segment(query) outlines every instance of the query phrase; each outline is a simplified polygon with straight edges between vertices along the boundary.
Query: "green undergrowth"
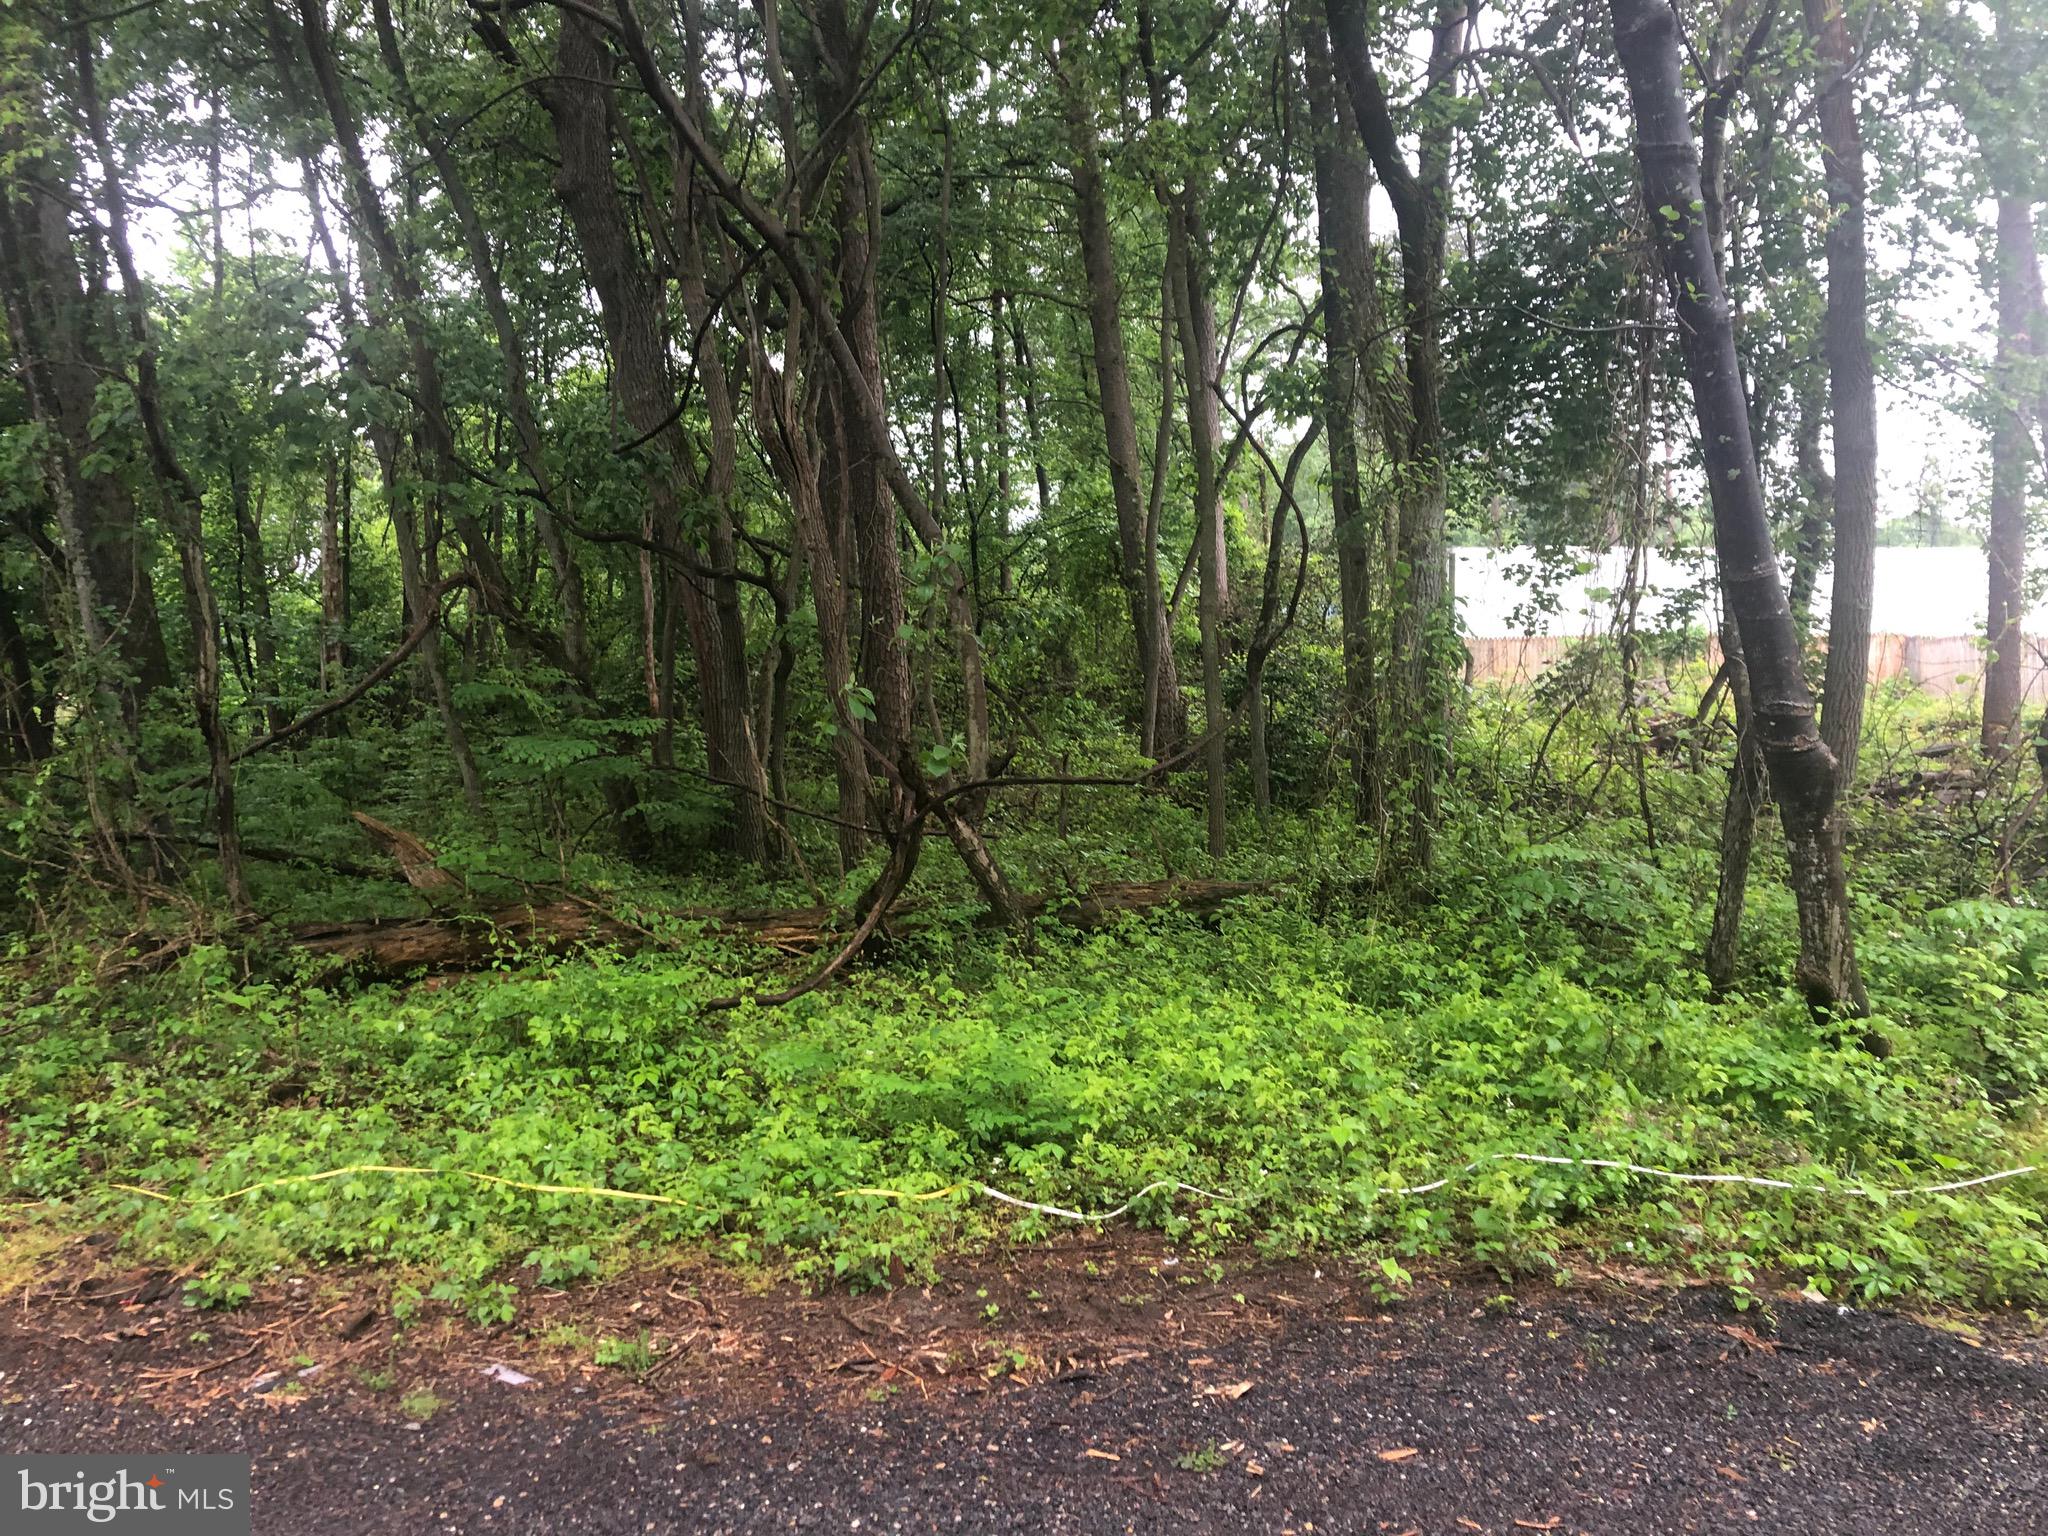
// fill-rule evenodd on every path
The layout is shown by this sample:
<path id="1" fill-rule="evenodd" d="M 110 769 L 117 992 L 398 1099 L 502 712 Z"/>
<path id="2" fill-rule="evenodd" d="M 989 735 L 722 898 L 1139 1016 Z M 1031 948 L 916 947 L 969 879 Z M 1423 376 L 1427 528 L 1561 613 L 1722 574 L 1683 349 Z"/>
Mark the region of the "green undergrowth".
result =
<path id="1" fill-rule="evenodd" d="M 486 1321 L 512 1315 L 522 1288 L 598 1274 L 647 1249 L 681 1248 L 863 1284 L 927 1269 L 947 1248 L 1062 1226 L 959 1189 L 925 1202 L 842 1192 L 875 1185 L 920 1194 L 979 1179 L 1025 1199 L 1098 1210 L 1155 1180 L 1185 1180 L 1221 1198 L 1153 1193 L 1132 1214 L 1195 1249 L 1245 1243 L 1381 1257 L 1447 1255 L 1540 1274 L 1601 1257 L 1744 1285 L 1773 1273 L 1858 1301 L 2048 1302 L 2048 1178 L 2039 1174 L 1952 1196 L 1867 1200 L 1844 1186 L 1914 1184 L 2046 1160 L 2048 913 L 1973 900 L 1905 914 L 1866 902 L 1863 960 L 1893 1054 L 1879 1062 L 1765 979 L 1741 997 L 1712 1001 L 1697 974 L 1695 883 L 1622 853 L 1542 843 L 1497 848 L 1415 908 L 1299 888 L 1237 905 L 1215 920 L 1160 915 L 1083 936 L 1048 928 L 1030 957 L 989 936 L 948 934 L 907 942 L 845 984 L 778 1010 L 696 1011 L 758 960 L 706 939 L 635 959 L 597 954 L 416 988 L 319 989 L 248 979 L 217 949 L 156 980 L 20 1006 L 0 1089 L 7 1196 L 121 1228 L 134 1255 L 189 1268 L 199 1300 L 233 1301 L 273 1266 L 388 1262 Z M 1693 1172 L 1742 1171 L 1831 1186 L 1826 1195 L 1670 1183 L 1625 1173 L 1497 1161 L 1423 1197 L 1383 1195 L 1501 1151 L 1606 1158 Z M 533 1193 L 464 1178 L 366 1173 L 263 1190 L 228 1202 L 161 1203 L 110 1184 L 202 1197 L 364 1162 L 663 1194 L 679 1205 Z M 1755 926 L 1768 935 L 1788 922 L 1762 891 Z"/>

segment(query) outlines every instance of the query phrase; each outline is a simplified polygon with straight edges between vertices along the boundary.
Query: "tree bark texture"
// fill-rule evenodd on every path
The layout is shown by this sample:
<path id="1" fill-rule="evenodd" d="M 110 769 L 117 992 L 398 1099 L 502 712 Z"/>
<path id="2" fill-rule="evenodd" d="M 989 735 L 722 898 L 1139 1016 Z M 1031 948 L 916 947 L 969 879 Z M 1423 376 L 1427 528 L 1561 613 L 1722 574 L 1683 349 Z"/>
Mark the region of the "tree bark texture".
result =
<path id="1" fill-rule="evenodd" d="M 1813 700 L 1802 671 L 1798 636 L 1776 561 L 1737 360 L 1731 312 L 1705 222 L 1699 160 L 1683 90 L 1676 16 L 1662 0 L 1610 0 L 1616 43 L 1630 90 L 1645 197 L 1672 296 L 1700 435 L 1723 588 L 1740 635 L 1751 688 L 1752 718 L 1787 841 L 1790 882 L 1800 916 L 1798 982 L 1813 1007 L 1862 1014 L 1867 1007 L 1855 959 L 1836 799 L 1836 762 L 1817 731 Z"/>

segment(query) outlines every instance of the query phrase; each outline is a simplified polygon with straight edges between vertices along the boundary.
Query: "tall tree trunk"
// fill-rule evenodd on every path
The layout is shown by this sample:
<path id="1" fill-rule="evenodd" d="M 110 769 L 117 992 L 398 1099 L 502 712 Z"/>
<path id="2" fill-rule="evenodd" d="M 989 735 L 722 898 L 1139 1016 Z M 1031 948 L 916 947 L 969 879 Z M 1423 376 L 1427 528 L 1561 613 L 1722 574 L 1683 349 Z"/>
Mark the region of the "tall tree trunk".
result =
<path id="1" fill-rule="evenodd" d="M 32 422 L 40 429 L 44 485 L 58 523 L 61 545 L 51 547 L 45 555 L 67 580 L 76 612 L 71 648 L 81 678 L 92 687 L 93 703 L 80 711 L 80 723 L 92 730 L 118 776 L 132 783 L 138 746 L 136 697 L 124 683 L 109 682 L 105 661 L 114 643 L 89 556 L 90 525 L 78 499 L 83 477 L 63 426 L 49 374 L 55 357 L 45 343 L 25 242 L 17 226 L 14 198 L 0 187 L 0 299 L 4 299 L 10 349 Z M 100 751 L 89 750 L 79 755 L 84 795 L 99 864 L 139 895 L 139 883 L 121 827 L 106 793 Z M 10 125 L 0 124 L 0 145 L 7 145 Z"/>
<path id="2" fill-rule="evenodd" d="M 2024 699 L 2024 591 L 2027 536 L 2026 502 L 2033 457 L 2027 419 L 2032 401 L 2027 398 L 2028 372 L 2046 339 L 2032 334 L 2041 321 L 2042 301 L 2030 200 L 2004 191 L 1998 197 L 1995 253 L 1998 333 L 1993 369 L 1994 421 L 1991 436 L 1991 488 L 1987 547 L 1989 558 L 1987 629 L 1990 647 L 1983 688 L 1982 744 L 1987 753 L 2002 753 L 2017 736 Z"/>
<path id="3" fill-rule="evenodd" d="M 1162 266 L 1156 374 L 1158 393 L 1150 483 L 1142 538 L 1143 592 L 1156 595 L 1162 592 L 1159 555 L 1168 483 L 1172 472 L 1175 432 L 1175 383 L 1179 304 L 1175 294 L 1182 279 L 1181 263 L 1170 254 Z M 1165 681 L 1156 667 L 1143 675 L 1140 748 L 1147 756 L 1164 755 L 1159 746 Z M 1173 620 L 1181 596 L 1177 586 L 1172 601 L 1164 611 L 1158 660 L 1171 661 Z M 1184 702 L 1179 696 L 1176 677 L 1175 695 L 1170 701 L 1183 728 Z M 1176 741 L 1185 732 L 1176 727 Z"/>
<path id="4" fill-rule="evenodd" d="M 768 777 L 760 738 L 754 733 L 750 712 L 745 617 L 738 593 L 734 500 L 738 474 L 738 423 L 732 388 L 714 324 L 717 319 L 708 286 L 720 247 L 711 195 L 684 155 L 672 155 L 679 293 L 696 344 L 692 360 L 711 432 L 706 484 L 705 549 L 712 569 L 707 579 L 715 641 L 713 662 L 720 668 L 717 703 L 726 770 L 746 788 L 741 798 L 754 803 L 740 815 L 739 843 L 765 862 L 771 848 L 766 837 Z M 685 7 L 687 52 L 686 97 L 700 122 L 710 116 L 703 90 L 704 61 L 695 5 Z"/>
<path id="5" fill-rule="evenodd" d="M 1868 328 L 1868 260 L 1865 228 L 1866 184 L 1863 147 L 1852 76 L 1857 54 L 1844 17 L 1845 0 L 1803 0 L 1820 74 L 1819 114 L 1831 218 L 1827 236 L 1828 293 L 1825 329 L 1833 435 L 1834 566 L 1827 656 L 1820 711 L 1820 734 L 1837 761 L 1837 783 L 1844 791 L 1853 784 L 1860 746 L 1867 682 L 1877 523 L 1877 404 Z"/>
<path id="6" fill-rule="evenodd" d="M 756 324 L 749 333 L 749 354 L 753 374 L 752 401 L 757 434 L 772 468 L 789 497 L 796 547 L 792 559 L 792 573 L 800 563 L 808 568 L 819 648 L 821 678 L 832 714 L 851 709 L 855 680 L 849 631 L 850 586 L 822 495 L 823 471 L 821 453 L 797 396 L 794 366 L 777 369 Z M 855 737 L 841 725 L 835 725 L 831 744 L 838 795 L 836 832 L 842 873 L 858 864 L 867 852 L 868 782 L 872 772 Z M 799 352 L 802 317 L 799 311 L 791 316 L 786 361 Z"/>
<path id="7" fill-rule="evenodd" d="M 952 120 L 943 118 L 941 179 L 935 233 L 934 287 L 931 322 L 933 364 L 931 426 L 930 506 L 933 517 L 943 526 L 948 498 L 945 446 L 947 405 L 952 401 L 954 387 L 948 351 L 952 276 L 950 243 L 955 147 Z M 947 610 L 962 671 L 965 758 L 964 773 L 969 781 L 987 778 L 991 759 L 991 728 L 986 684 L 974 608 L 968 584 L 955 578 L 947 587 Z M 966 797 L 963 809 L 970 820 L 978 820 L 986 797 L 976 794 Z M 975 529 L 979 515 L 969 508 L 969 550 L 977 548 Z M 934 94 L 943 94 L 943 82 L 933 81 Z"/>
<path id="8" fill-rule="evenodd" d="M 1041 422 L 1039 389 L 1023 317 L 1013 308 L 1013 353 L 1019 372 L 1019 389 L 1025 416 L 1026 431 L 1031 457 L 1038 512 L 1042 515 L 1050 513 L 1053 503 L 1053 486 L 1046 460 L 1044 436 Z"/>
<path id="9" fill-rule="evenodd" d="M 276 630 L 272 610 L 271 583 L 262 530 L 261 503 L 252 497 L 249 469 L 238 446 L 229 446 L 230 505 L 236 524 L 239 559 L 238 588 L 245 596 L 250 613 L 253 647 L 253 683 L 265 696 L 262 706 L 267 730 L 281 729 L 286 719 L 282 701 L 277 695 L 281 684 L 277 662 Z"/>
<path id="10" fill-rule="evenodd" d="M 400 568 L 404 628 L 417 623 L 432 602 L 426 577 L 426 557 L 400 470 L 401 434 L 397 422 L 372 413 L 367 428 Z M 373 364 L 358 321 L 354 292 L 327 217 L 315 145 L 310 139 L 296 148 L 313 234 L 334 285 L 345 368 L 367 389 L 388 393 L 389 385 Z M 463 721 L 455 708 L 442 649 L 439 623 L 428 627 L 416 652 L 468 810 L 480 822 L 488 816 L 481 780 Z M 273 2 L 262 11 L 266 37 L 288 105 L 296 117 L 310 122 L 311 111 L 297 73 L 305 51 L 295 40 L 299 34 Z M 352 446 L 345 443 L 342 493 L 341 610 L 344 626 L 352 621 L 349 575 L 352 538 Z M 362 319 L 370 332 L 388 331 L 388 320 L 366 289 Z"/>
<path id="11" fill-rule="evenodd" d="M 1272 806 L 1271 766 L 1268 742 L 1268 706 L 1264 691 L 1265 667 L 1274 647 L 1267 633 L 1272 629 L 1277 612 L 1279 563 L 1284 548 L 1288 499 L 1282 494 L 1266 517 L 1267 482 L 1260 479 L 1261 519 L 1267 530 L 1262 598 L 1258 629 L 1246 651 L 1245 682 L 1248 717 L 1247 745 L 1255 812 L 1261 829 L 1270 827 Z"/>
<path id="12" fill-rule="evenodd" d="M 58 351 L 46 331 L 47 279 L 33 268 L 33 249 L 17 226 L 18 203 L 0 190 L 0 296 L 4 296 L 11 357 L 32 421 L 40 430 L 45 490 L 57 520 L 58 538 L 46 557 L 70 587 L 77 656 L 85 675 L 101 683 L 103 654 L 114 644 L 109 611 L 101 596 L 90 552 L 93 527 L 80 495 L 84 483 L 72 442 L 62 423 L 52 374 Z M 107 718 L 98 722 L 119 737 L 133 738 L 136 712 L 132 690 L 100 686 L 97 690 Z M 109 827 L 109 847 L 120 847 Z"/>
<path id="13" fill-rule="evenodd" d="M 1393 679 L 1390 702 L 1391 764 L 1401 783 L 1400 840 L 1416 874 L 1433 864 L 1442 769 L 1448 753 L 1450 615 L 1445 540 L 1447 485 L 1443 455 L 1441 405 L 1443 373 L 1440 327 L 1454 114 L 1439 107 L 1421 116 L 1416 163 L 1410 166 L 1369 50 L 1364 0 L 1327 0 L 1326 12 L 1335 72 L 1350 101 L 1361 138 L 1395 213 L 1401 265 L 1405 441 L 1391 446 L 1396 463 L 1396 584 L 1392 631 Z M 1429 91 L 1451 91 L 1469 33 L 1468 0 L 1438 0 L 1427 79 Z"/>
<path id="14" fill-rule="evenodd" d="M 400 439 L 395 432 L 373 434 L 373 450 L 378 461 L 381 485 L 399 564 L 407 626 L 426 622 L 435 582 L 429 548 L 413 503 L 413 485 L 402 469 Z M 483 785 L 465 725 L 455 705 L 438 623 L 429 626 L 418 652 L 436 711 L 442 720 L 443 729 L 470 814 L 482 821 L 488 814 Z"/>
<path id="15" fill-rule="evenodd" d="M 1384 802 L 1377 724 L 1378 706 L 1372 626 L 1374 520 L 1364 503 L 1358 436 L 1361 402 L 1361 336 L 1372 312 L 1373 276 L 1367 224 L 1368 168 L 1348 107 L 1336 93 L 1325 30 L 1313 20 L 1305 25 L 1309 101 L 1313 119 L 1313 153 L 1325 348 L 1321 399 L 1329 457 L 1329 483 L 1339 583 L 1341 645 L 1344 669 L 1343 711 L 1354 816 L 1375 828 L 1382 824 Z"/>
<path id="16" fill-rule="evenodd" d="M 843 496 L 841 515 L 849 532 L 859 603 L 859 674 L 873 701 L 869 737 L 887 762 L 900 765 L 911 737 L 914 693 L 903 636 L 907 615 L 896 508 L 878 470 L 877 426 L 868 420 L 861 403 L 862 392 L 879 395 L 884 383 L 870 218 L 879 214 L 879 189 L 873 184 L 864 126 L 850 138 L 838 180 L 833 215 L 838 243 L 839 320 L 852 351 L 852 367 L 841 371 L 834 397 L 837 430 L 828 440 L 828 480 Z"/>
<path id="17" fill-rule="evenodd" d="M 245 665 L 238 652 L 233 656 L 248 696 L 265 695 L 262 705 L 266 730 L 277 731 L 287 721 L 280 697 L 268 561 L 265 555 L 260 504 L 252 502 L 249 463 L 225 400 L 217 411 L 218 441 L 229 479 L 230 503 L 237 536 L 236 590 L 245 647 L 253 635 L 253 653 Z M 221 193 L 222 105 L 218 89 L 209 93 L 206 151 L 209 197 L 212 304 L 218 313 L 225 298 L 224 206 Z"/>
<path id="18" fill-rule="evenodd" d="M 177 457 L 162 410 L 154 343 L 149 330 L 145 299 L 129 236 L 126 194 L 97 85 L 94 37 L 88 25 L 74 28 L 74 52 L 82 105 L 102 175 L 102 201 L 109 220 L 108 236 L 121 278 L 121 295 L 133 356 L 133 392 L 148 451 L 177 544 L 195 660 L 193 695 L 199 730 L 208 753 L 218 859 L 229 903 L 237 912 L 248 909 L 250 897 L 243 868 L 235 796 L 232 752 L 220 710 L 219 616 L 204 553 L 202 496 Z"/>
<path id="19" fill-rule="evenodd" d="M 1836 765 L 1816 726 L 1812 697 L 1802 671 L 1798 636 L 1776 563 L 1737 359 L 1731 313 L 1704 219 L 1700 166 L 1683 90 L 1676 16 L 1661 0 L 1611 0 L 1616 45 L 1628 81 L 1644 187 L 1681 335 L 1714 515 L 1716 554 L 1752 686 L 1752 719 L 1787 839 L 1790 884 L 1800 913 L 1799 984 L 1813 1007 L 1863 1013 L 1868 1009 L 1856 963 L 1836 806 Z"/>
<path id="20" fill-rule="evenodd" d="M 1144 543 L 1146 526 L 1138 445 L 1121 311 L 1121 295 L 1099 145 L 1083 82 L 1075 75 L 1062 80 L 1079 239 L 1086 281 L 1092 355 L 1105 437 L 1120 556 L 1119 577 L 1129 606 L 1141 679 L 1154 679 L 1159 718 L 1140 722 L 1141 737 L 1156 756 L 1170 756 L 1178 748 L 1186 728 L 1164 599 L 1156 579 L 1149 581 Z"/>
<path id="21" fill-rule="evenodd" d="M 407 345 L 421 434 L 437 487 L 459 487 L 472 477 L 460 457 L 437 348 L 428 324 L 425 290 L 415 264 L 400 244 L 374 178 L 329 36 L 322 0 L 297 0 L 304 49 L 341 158 L 345 181 L 366 252 L 384 283 Z M 527 618 L 515 596 L 492 534 L 478 519 L 467 498 L 442 491 L 429 504 L 430 519 L 445 514 L 454 525 L 475 578 L 480 607 L 472 615 L 502 628 L 510 644 L 573 677 L 574 673 L 560 636 Z M 438 528 L 423 543 L 431 578 Z"/>
<path id="22" fill-rule="evenodd" d="M 790 687 L 798 656 L 791 630 L 791 621 L 803 584 L 806 563 L 801 542 L 790 550 L 782 576 L 769 587 L 775 613 L 774 650 L 763 658 L 764 684 L 757 691 L 756 740 L 764 744 L 763 757 L 770 792 L 778 801 L 788 800 L 787 756 L 790 710 Z"/>
<path id="23" fill-rule="evenodd" d="M 1218 367 L 1214 307 L 1209 285 L 1206 232 L 1190 195 L 1182 192 L 1169 213 L 1168 263 L 1177 263 L 1179 276 L 1176 292 L 1189 432 L 1196 480 L 1197 605 L 1204 705 L 1207 848 L 1212 859 L 1225 856 L 1228 842 L 1226 703 L 1223 688 L 1224 625 L 1228 604 L 1228 563 L 1220 478 L 1220 426 L 1217 395 Z"/>

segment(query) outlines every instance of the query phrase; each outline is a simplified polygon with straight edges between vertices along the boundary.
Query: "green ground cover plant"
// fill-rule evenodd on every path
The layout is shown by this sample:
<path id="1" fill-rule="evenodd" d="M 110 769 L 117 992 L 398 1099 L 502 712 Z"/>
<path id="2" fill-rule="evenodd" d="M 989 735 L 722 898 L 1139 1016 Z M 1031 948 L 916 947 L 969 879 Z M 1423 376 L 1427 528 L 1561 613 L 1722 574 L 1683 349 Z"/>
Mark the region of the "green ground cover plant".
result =
<path id="1" fill-rule="evenodd" d="M 1102 1210 L 1154 1180 L 1185 1181 L 1218 1196 L 1147 1195 L 1130 1217 L 1198 1250 L 1240 1245 L 1372 1255 L 1477 1259 L 1508 1275 L 1557 1274 L 1607 1259 L 1746 1286 L 1772 1274 L 1851 1300 L 2048 1302 L 2043 1174 L 1949 1195 L 1871 1200 L 1851 1188 L 1941 1181 L 2043 1160 L 2048 1056 L 2048 911 L 1914 884 L 1912 899 L 1882 900 L 1891 871 L 1929 867 L 1952 830 L 1939 814 L 1897 810 L 1864 845 L 1863 957 L 1888 1057 L 1871 1056 L 1848 1026 L 1821 1026 L 1785 982 L 1791 950 L 1762 942 L 1744 989 L 1716 999 L 1696 966 L 1711 853 L 1645 855 L 1619 789 L 1611 807 L 1553 838 L 1525 811 L 1462 820 L 1428 904 L 1371 893 L 1327 823 L 1295 817 L 1242 870 L 1288 869 L 1293 880 L 1205 919 L 1164 912 L 1082 934 L 1047 923 L 1028 954 L 1008 937 L 937 927 L 782 1009 L 699 1010 L 761 964 L 729 942 L 684 936 L 673 949 L 535 960 L 433 985 L 316 985 L 250 972 L 225 944 L 199 948 L 167 974 L 105 990 L 83 984 L 13 1009 L 14 1048 L 0 1081 L 7 1189 L 37 1219 L 112 1222 L 138 1257 L 189 1268 L 196 1300 L 231 1304 L 273 1266 L 385 1263 L 484 1321 L 512 1315 L 524 1287 L 569 1284 L 646 1255 L 688 1250 L 862 1286 L 928 1270 L 949 1247 L 1049 1234 L 1064 1222 L 987 1202 L 963 1182 L 1073 1209 Z M 1385 1195 L 1503 1151 L 1630 1161 L 1686 1172 L 1747 1172 L 1821 1186 L 1823 1194 L 1667 1183 L 1623 1172 L 1495 1161 L 1424 1197 Z M 363 1172 L 217 1199 L 252 1184 L 361 1164 L 445 1169 L 431 1176 Z M 463 1173 L 530 1183 L 659 1194 L 667 1205 L 523 1190 Z M 1685 815 L 1686 774 L 1659 784 L 1663 814 Z M 1088 858 L 1089 824 L 1077 817 L 1063 856 Z M 1761 895 L 1760 931 L 1790 927 Z M 114 1184 L 192 1198 L 167 1203 Z"/>

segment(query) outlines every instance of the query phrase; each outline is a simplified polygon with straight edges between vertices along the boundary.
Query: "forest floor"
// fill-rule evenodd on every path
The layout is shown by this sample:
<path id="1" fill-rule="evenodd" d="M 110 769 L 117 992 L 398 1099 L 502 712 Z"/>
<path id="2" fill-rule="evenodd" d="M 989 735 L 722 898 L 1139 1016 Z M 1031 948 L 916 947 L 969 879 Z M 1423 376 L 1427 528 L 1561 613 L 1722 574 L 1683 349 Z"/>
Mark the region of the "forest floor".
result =
<path id="1" fill-rule="evenodd" d="M 1155 1233 L 1119 1233 L 953 1258 L 933 1284 L 822 1295 L 708 1266 L 653 1269 L 526 1298 L 517 1324 L 489 1330 L 430 1306 L 400 1327 L 377 1272 L 281 1275 L 237 1312 L 191 1311 L 168 1274 L 123 1268 L 86 1238 L 15 1263 L 0 1321 L 0 1451 L 215 1451 L 255 1458 L 255 1530 L 264 1535 L 451 1532 L 916 1531 L 1435 1533 L 1952 1532 L 2039 1534 L 2048 1500 L 2048 1339 L 2010 1320 L 1917 1320 L 1780 1296 L 1738 1313 L 1724 1294 L 1611 1271 L 1510 1294 L 1479 1273 L 1424 1275 L 1397 1301 L 1347 1263 L 1180 1259 Z"/>

